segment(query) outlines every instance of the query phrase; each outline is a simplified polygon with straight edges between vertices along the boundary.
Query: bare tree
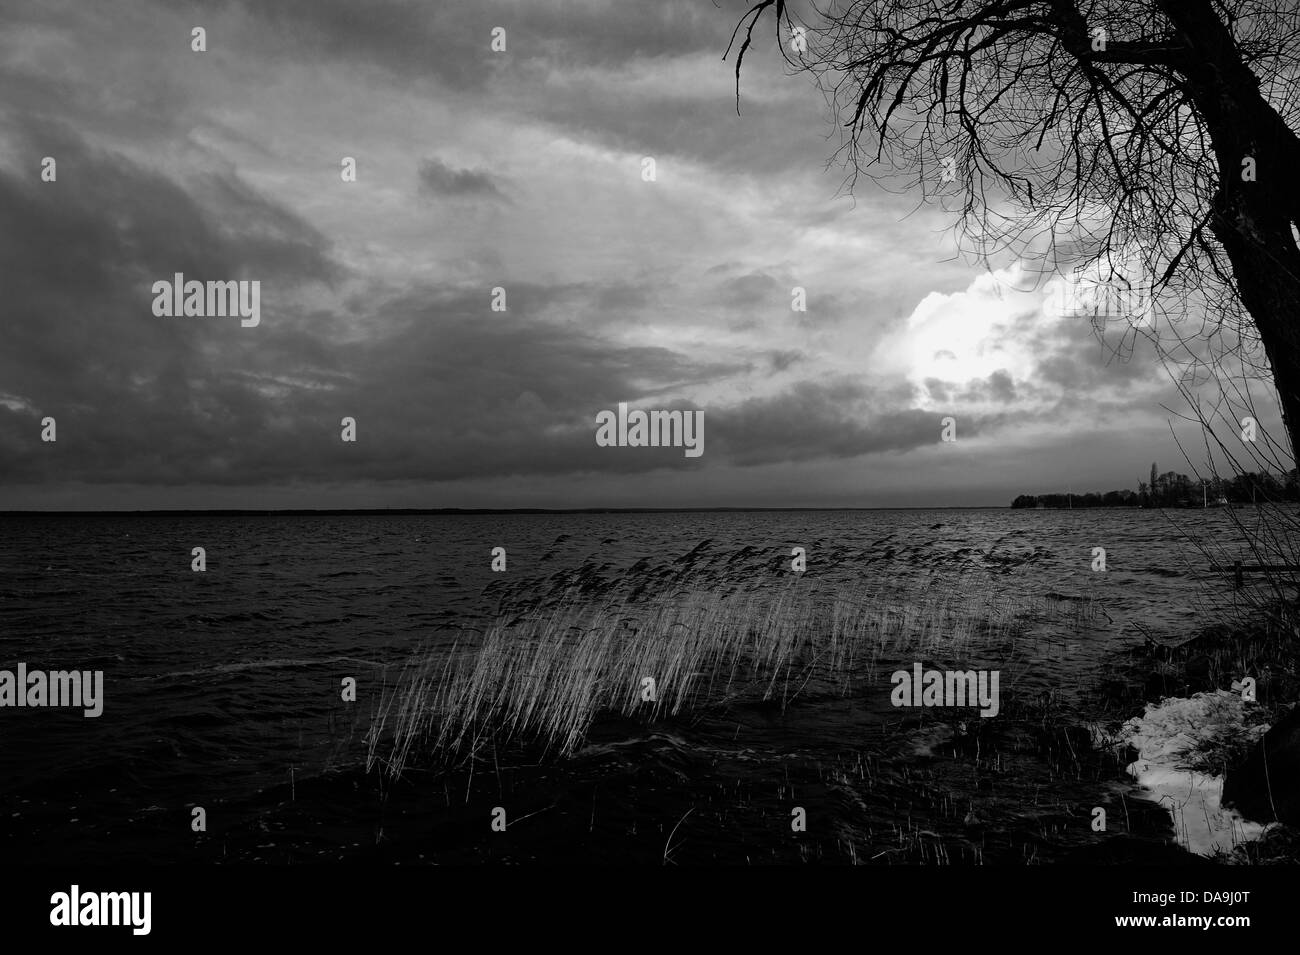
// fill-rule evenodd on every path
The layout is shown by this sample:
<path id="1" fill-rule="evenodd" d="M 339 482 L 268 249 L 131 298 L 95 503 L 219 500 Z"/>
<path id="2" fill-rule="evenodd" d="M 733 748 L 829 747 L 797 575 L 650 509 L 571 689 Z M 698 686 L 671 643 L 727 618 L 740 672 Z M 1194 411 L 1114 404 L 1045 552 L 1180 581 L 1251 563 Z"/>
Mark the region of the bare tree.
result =
<path id="1" fill-rule="evenodd" d="M 1042 255 L 1045 273 L 1083 261 L 1116 281 L 1143 282 L 1157 310 L 1199 314 L 1201 325 L 1189 336 L 1233 355 L 1239 372 L 1272 378 L 1293 453 L 1300 445 L 1300 140 L 1300 101 L 1300 4 L 1278 11 L 1260 0 L 836 0 L 795 10 L 797 0 L 758 0 L 738 22 L 733 40 L 739 109 L 741 66 L 760 22 L 770 13 L 786 61 L 815 75 L 844 128 L 840 155 L 850 168 L 850 187 L 861 173 L 914 190 L 925 200 L 953 201 L 959 230 L 986 257 L 1002 252 Z M 1192 354 L 1185 327 L 1175 337 Z"/>

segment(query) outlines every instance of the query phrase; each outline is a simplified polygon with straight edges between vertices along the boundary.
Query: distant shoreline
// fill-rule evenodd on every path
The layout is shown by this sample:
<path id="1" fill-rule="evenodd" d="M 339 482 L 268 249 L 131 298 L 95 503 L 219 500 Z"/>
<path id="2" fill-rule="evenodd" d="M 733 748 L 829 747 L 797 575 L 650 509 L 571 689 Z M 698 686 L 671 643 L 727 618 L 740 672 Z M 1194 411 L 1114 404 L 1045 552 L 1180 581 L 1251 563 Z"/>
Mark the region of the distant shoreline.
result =
<path id="1" fill-rule="evenodd" d="M 0 510 L 0 516 L 98 516 L 102 515 L 173 516 L 363 516 L 371 515 L 416 516 L 542 514 L 701 513 L 796 512 L 869 511 L 1012 510 L 1008 505 L 937 505 L 928 506 L 848 507 L 616 507 L 566 508 L 436 508 L 278 509 L 230 509 L 60 510 L 16 509 Z"/>

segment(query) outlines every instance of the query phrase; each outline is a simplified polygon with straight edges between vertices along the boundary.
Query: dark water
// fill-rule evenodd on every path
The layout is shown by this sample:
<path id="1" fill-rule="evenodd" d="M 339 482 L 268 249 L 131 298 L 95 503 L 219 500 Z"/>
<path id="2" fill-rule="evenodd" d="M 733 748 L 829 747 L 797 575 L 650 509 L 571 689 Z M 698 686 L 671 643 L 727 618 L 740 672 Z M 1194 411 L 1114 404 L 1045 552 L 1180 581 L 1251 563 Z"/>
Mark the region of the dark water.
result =
<path id="1" fill-rule="evenodd" d="M 13 860 L 304 860 L 375 857 L 397 861 L 822 861 L 894 862 L 1059 861 L 1096 849 L 1088 810 L 1103 804 L 1155 842 L 1166 839 L 1111 760 L 1089 753 L 1084 723 L 1114 717 L 1097 689 L 1113 677 L 1125 651 L 1142 642 L 1134 620 L 1167 641 L 1185 638 L 1206 620 L 1200 597 L 1225 590 L 1181 532 L 1187 529 L 1231 550 L 1235 536 L 1227 514 L 1207 511 L 1162 515 L 1144 511 L 924 511 L 543 515 L 239 517 L 199 516 L 6 516 L 0 520 L 0 668 L 104 670 L 104 715 L 86 720 L 79 710 L 0 709 L 0 847 Z M 467 640 L 465 628 L 553 597 L 641 600 L 715 591 L 757 595 L 793 585 L 811 599 L 850 588 L 881 599 L 951 593 L 976 605 L 991 597 L 1027 603 L 1012 632 L 950 660 L 924 657 L 926 666 L 1001 668 L 1003 704 L 998 719 L 961 725 L 937 711 L 892 709 L 887 681 L 841 693 L 815 684 L 789 707 L 745 699 L 652 725 L 615 717 L 599 720 L 576 758 L 561 761 L 514 746 L 455 771 L 414 764 L 402 781 L 363 772 L 366 733 L 378 704 L 414 651 Z M 506 834 L 489 830 L 490 810 L 501 804 L 516 821 Z M 790 547 L 807 548 L 808 572 L 792 584 Z M 490 550 L 507 547 L 508 572 L 491 573 Z M 808 833 L 791 833 L 791 806 L 808 812 Z M 194 546 L 207 548 L 207 572 L 190 571 Z M 358 681 L 357 703 L 339 698 L 345 676 Z M 208 831 L 191 831 L 193 806 L 205 807 Z M 1106 573 L 1092 571 L 1093 547 L 1106 548 Z"/>

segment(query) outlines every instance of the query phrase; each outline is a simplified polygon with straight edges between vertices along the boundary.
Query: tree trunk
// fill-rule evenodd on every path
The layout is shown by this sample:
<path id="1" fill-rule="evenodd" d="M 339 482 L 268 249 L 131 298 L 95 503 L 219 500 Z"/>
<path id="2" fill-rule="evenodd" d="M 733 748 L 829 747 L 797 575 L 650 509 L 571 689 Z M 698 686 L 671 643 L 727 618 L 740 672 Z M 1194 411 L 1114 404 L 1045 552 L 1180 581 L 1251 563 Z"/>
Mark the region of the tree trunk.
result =
<path id="1" fill-rule="evenodd" d="M 1242 60 L 1229 31 L 1215 13 L 1209 0 L 1156 0 L 1190 51 L 1178 68 L 1196 108 L 1205 121 L 1219 165 L 1219 189 L 1215 199 L 1212 229 L 1230 261 L 1242 303 L 1253 319 L 1268 358 L 1293 456 L 1300 447 L 1300 254 L 1291 225 L 1300 221 L 1300 194 L 1292 181 L 1300 171 L 1300 140 L 1261 94 L 1258 80 Z M 1256 181 L 1243 181 L 1243 159 L 1255 159 Z"/>

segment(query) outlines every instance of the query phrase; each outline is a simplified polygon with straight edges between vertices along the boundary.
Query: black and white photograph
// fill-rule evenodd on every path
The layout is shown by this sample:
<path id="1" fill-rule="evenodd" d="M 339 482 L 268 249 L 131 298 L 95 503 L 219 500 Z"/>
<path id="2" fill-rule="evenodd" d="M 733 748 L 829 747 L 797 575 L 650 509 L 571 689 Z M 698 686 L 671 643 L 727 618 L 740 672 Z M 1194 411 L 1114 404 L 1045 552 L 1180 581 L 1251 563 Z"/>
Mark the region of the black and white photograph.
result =
<path id="1" fill-rule="evenodd" d="M 1198 938 L 1219 948 L 1281 936 L 1300 842 L 1300 2 L 1278 0 L 0 0 L 0 869 L 0 921 L 56 944 L 201 941 L 209 916 L 240 932 L 297 892 L 347 900 L 494 883 L 487 870 L 567 868 L 576 880 L 653 879 L 665 893 L 715 891 L 734 867 L 867 867 L 828 878 L 890 917 L 924 919 L 936 944 L 970 931 L 919 899 L 929 889 L 1016 927 L 1149 945 Z M 259 935 L 272 942 L 332 937 L 335 927 L 309 917 Z M 376 919 L 396 931 L 417 915 L 397 904 Z"/>

